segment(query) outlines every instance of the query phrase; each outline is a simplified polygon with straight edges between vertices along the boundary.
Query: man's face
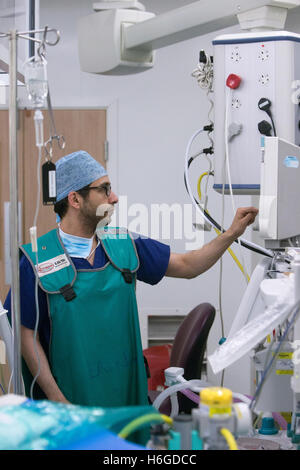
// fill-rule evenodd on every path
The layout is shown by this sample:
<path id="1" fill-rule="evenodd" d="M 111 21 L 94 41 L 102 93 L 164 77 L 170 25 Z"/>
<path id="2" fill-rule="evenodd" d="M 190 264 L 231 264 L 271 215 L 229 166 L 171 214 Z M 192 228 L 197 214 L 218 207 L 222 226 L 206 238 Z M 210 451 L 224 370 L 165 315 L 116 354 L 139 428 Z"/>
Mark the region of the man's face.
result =
<path id="1" fill-rule="evenodd" d="M 105 204 L 115 205 L 118 201 L 118 197 L 112 190 L 107 197 L 106 191 L 106 187 L 110 182 L 108 176 L 103 176 L 90 184 L 88 192 L 85 198 L 81 198 L 81 204 L 79 216 L 82 222 L 90 227 L 95 230 L 99 222 L 106 217 L 107 213 L 102 211 L 103 215 L 96 215 L 97 212 L 101 214 L 101 208 L 98 207 Z"/>

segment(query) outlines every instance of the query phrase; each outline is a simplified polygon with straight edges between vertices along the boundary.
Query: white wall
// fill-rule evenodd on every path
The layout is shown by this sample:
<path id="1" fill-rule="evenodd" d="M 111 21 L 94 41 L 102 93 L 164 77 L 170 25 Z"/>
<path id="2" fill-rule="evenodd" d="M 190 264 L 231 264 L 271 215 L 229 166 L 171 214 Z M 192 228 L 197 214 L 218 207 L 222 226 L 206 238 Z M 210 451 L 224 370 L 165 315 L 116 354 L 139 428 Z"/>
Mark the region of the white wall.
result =
<path id="1" fill-rule="evenodd" d="M 112 176 L 112 182 L 118 189 L 120 195 L 127 195 L 129 204 L 137 202 L 149 205 L 153 203 L 176 203 L 186 204 L 190 202 L 183 185 L 184 151 L 189 138 L 200 127 L 207 122 L 208 103 L 204 94 L 190 74 L 197 64 L 199 49 L 212 53 L 211 41 L 217 34 L 211 34 L 157 51 L 155 68 L 142 74 L 118 77 L 91 75 L 80 71 L 77 50 L 76 28 L 78 17 L 92 13 L 92 2 L 79 0 L 68 1 L 58 0 L 41 0 L 41 15 L 40 24 L 58 28 L 61 32 L 61 40 L 57 47 L 48 47 L 49 81 L 53 106 L 106 106 L 113 102 L 113 128 L 109 131 L 113 138 L 113 156 L 118 162 L 118 172 Z M 195 280 L 186 280 L 165 278 L 158 286 L 153 287 L 142 283 L 138 285 L 138 298 L 140 311 L 177 310 L 187 313 L 200 302 L 210 302 L 218 309 L 219 304 L 218 295 L 219 264 Z M 245 288 L 245 279 L 229 255 L 225 253 L 223 267 L 223 309 L 226 337 Z M 225 373 L 225 385 L 237 390 L 249 393 L 249 370 L 240 363 Z M 211 190 L 208 208 L 218 221 L 221 216 L 221 196 Z M 209 339 L 208 351 L 214 351 L 221 336 L 218 314 Z M 173 251 L 184 252 L 185 240 L 161 240 L 170 244 Z M 227 200 L 226 207 L 225 227 L 229 225 L 232 218 L 231 203 Z M 194 179 L 207 168 L 205 161 L 196 165 Z M 250 197 L 238 197 L 236 201 L 237 206 L 252 204 Z M 292 15 L 290 23 L 293 31 L 299 23 L 299 11 Z M 250 253 L 244 254 L 249 271 L 251 267 Z M 204 235 L 206 243 L 214 237 L 214 231 Z M 249 228 L 244 237 L 252 238 L 252 234 Z M 239 27 L 229 28 L 230 32 L 238 31 Z M 208 143 L 199 140 L 199 147 Z M 217 384 L 221 379 L 211 377 Z M 237 246 L 234 251 L 239 255 Z"/>

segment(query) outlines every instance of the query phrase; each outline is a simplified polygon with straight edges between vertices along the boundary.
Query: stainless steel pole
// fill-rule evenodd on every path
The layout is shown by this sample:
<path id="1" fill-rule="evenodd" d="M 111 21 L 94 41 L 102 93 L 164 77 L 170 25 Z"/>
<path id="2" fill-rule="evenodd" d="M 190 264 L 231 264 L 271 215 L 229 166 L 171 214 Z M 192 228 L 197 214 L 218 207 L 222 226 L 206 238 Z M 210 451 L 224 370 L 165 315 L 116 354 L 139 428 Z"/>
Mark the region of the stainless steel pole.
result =
<path id="1" fill-rule="evenodd" d="M 10 245 L 11 267 L 11 307 L 13 338 L 13 390 L 15 394 L 23 394 L 21 366 L 21 340 L 20 301 L 19 253 L 18 220 L 18 163 L 17 140 L 17 30 L 11 30 L 9 36 L 9 46 L 10 58 L 9 73 L 10 89 L 9 112 L 9 135 L 10 187 Z"/>

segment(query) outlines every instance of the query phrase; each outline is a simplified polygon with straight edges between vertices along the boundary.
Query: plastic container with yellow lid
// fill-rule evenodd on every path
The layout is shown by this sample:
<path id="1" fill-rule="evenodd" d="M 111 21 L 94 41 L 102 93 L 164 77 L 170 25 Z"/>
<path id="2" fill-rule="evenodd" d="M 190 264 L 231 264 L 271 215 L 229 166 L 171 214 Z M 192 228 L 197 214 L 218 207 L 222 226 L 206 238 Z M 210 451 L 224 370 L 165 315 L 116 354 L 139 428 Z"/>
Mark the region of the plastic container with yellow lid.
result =
<path id="1" fill-rule="evenodd" d="M 231 416 L 232 408 L 232 391 L 226 388 L 222 387 L 210 387 L 203 389 L 200 393 L 200 397 L 201 405 L 207 406 L 209 409 L 209 416 L 226 414 Z"/>

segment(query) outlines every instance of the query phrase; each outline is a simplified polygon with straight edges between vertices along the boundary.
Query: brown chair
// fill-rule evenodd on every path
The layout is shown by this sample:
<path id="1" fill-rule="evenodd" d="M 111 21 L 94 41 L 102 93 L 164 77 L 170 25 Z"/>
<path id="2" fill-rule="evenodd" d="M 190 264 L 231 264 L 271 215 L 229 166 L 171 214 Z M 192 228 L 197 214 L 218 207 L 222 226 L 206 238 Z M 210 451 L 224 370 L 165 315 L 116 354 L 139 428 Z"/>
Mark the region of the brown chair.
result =
<path id="1" fill-rule="evenodd" d="M 201 374 L 208 335 L 215 317 L 215 309 L 210 303 L 202 303 L 197 306 L 187 315 L 177 331 L 171 351 L 170 361 L 167 364 L 167 355 L 160 365 L 161 371 L 151 369 L 151 365 L 155 364 L 155 349 L 160 347 L 153 347 L 144 350 L 144 355 L 148 362 L 150 373 L 149 384 L 151 388 L 151 377 L 155 374 L 156 376 L 168 367 L 180 367 L 184 369 L 184 378 L 188 380 L 201 378 Z M 180 392 L 178 398 L 180 412 L 191 413 L 192 408 L 198 406 Z M 170 403 L 166 400 L 161 406 L 160 411 L 166 414 L 170 414 Z M 149 389 L 148 393 L 149 399 L 152 403 L 159 393 L 158 391 Z"/>

